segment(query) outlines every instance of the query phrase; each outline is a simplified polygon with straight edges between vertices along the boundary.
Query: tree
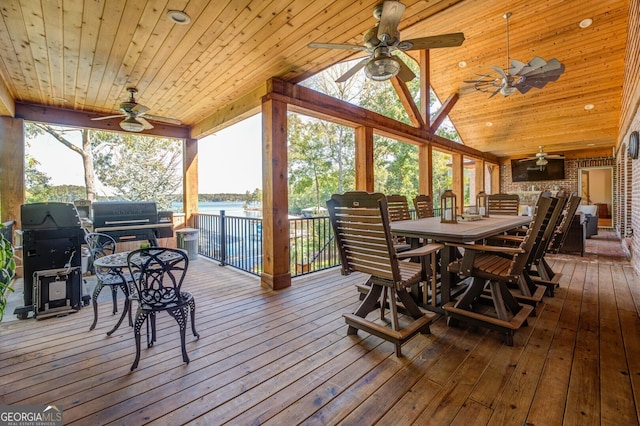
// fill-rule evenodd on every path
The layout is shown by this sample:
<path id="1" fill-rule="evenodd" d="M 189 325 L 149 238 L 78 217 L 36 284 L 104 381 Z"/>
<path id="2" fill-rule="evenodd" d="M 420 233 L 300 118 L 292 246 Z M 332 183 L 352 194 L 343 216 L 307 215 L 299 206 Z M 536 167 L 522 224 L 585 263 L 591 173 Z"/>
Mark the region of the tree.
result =
<path id="1" fill-rule="evenodd" d="M 50 177 L 43 172 L 39 171 L 37 167 L 39 164 L 37 160 L 28 154 L 25 157 L 25 199 L 26 203 L 44 202 L 49 200 L 51 186 L 50 185 Z"/>
<path id="2" fill-rule="evenodd" d="M 182 185 L 181 161 L 182 157 L 181 141 L 173 139 L 149 137 L 125 133 L 103 132 L 94 132 L 94 151 L 96 172 L 101 182 L 109 187 L 115 195 L 125 200 L 140 201 L 155 201 L 160 209 L 169 209 L 171 205 L 173 194 L 181 189 Z"/>
<path id="3" fill-rule="evenodd" d="M 34 138 L 45 133 L 51 135 L 54 139 L 82 157 L 84 169 L 84 178 L 86 190 L 86 200 L 95 201 L 96 197 L 96 189 L 92 147 L 88 129 L 65 128 L 56 126 L 51 126 L 43 123 L 27 122 L 25 127 L 25 131 L 27 138 Z M 64 135 L 70 132 L 80 132 L 81 138 L 81 147 L 75 144 Z"/>

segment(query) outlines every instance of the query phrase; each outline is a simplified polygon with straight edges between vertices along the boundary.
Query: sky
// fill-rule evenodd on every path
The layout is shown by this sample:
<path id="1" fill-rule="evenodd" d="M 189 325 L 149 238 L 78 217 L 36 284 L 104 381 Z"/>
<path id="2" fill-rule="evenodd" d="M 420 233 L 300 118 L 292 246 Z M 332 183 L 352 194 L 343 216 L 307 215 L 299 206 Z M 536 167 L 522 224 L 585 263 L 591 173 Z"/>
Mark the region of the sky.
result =
<path id="1" fill-rule="evenodd" d="M 261 113 L 223 130 L 201 139 L 198 144 L 199 193 L 245 193 L 262 187 Z M 31 142 L 28 152 L 41 164 L 37 168 L 49 176 L 51 185 L 84 185 L 83 167 L 81 157 L 48 136 L 38 138 Z M 70 132 L 68 136 L 79 145 L 78 132 Z M 100 186 L 97 191 L 102 192 Z"/>

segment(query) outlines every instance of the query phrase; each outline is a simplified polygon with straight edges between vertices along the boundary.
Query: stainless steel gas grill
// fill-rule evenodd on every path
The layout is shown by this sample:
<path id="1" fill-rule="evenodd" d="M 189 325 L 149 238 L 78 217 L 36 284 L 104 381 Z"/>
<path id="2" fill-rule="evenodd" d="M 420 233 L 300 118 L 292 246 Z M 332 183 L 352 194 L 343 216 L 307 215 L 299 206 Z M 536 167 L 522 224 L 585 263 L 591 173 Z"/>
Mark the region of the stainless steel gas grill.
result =
<path id="1" fill-rule="evenodd" d="M 120 242 L 147 240 L 154 246 L 158 245 L 157 238 L 168 238 L 173 237 L 173 222 L 172 211 L 158 211 L 155 202 L 119 202 L 92 202 L 93 219 L 93 232 L 101 232 L 109 235 Z"/>

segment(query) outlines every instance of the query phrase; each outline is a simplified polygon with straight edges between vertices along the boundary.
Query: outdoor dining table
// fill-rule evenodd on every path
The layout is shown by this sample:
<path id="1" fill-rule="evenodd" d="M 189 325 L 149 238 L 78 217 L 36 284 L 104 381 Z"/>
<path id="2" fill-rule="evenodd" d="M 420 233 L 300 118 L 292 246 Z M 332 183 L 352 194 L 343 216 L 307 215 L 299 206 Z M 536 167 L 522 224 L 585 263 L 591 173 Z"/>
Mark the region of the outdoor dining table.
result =
<path id="1" fill-rule="evenodd" d="M 471 221 L 459 221 L 455 223 L 442 223 L 439 217 L 390 222 L 391 230 L 394 235 L 406 237 L 416 242 L 422 239 L 429 239 L 443 243 L 459 243 L 464 244 L 479 241 L 515 228 L 521 227 L 530 223 L 531 217 L 527 216 L 499 215 L 490 215 L 492 216 Z M 440 302 L 434 310 L 443 313 L 442 306 L 451 301 L 453 288 L 456 282 L 456 275 L 446 270 L 448 264 L 455 259 L 457 250 L 455 246 L 446 245 L 441 251 L 441 289 Z M 435 299 L 437 295 L 431 295 Z"/>
<path id="2" fill-rule="evenodd" d="M 93 261 L 94 265 L 100 267 L 110 269 L 120 276 L 124 283 L 128 282 L 127 281 L 124 275 L 127 272 L 123 272 L 128 268 L 128 257 L 131 251 L 124 251 L 98 258 Z M 109 336 L 117 330 L 129 311 L 129 309 L 124 308 L 120 318 L 112 330 L 107 333 Z M 177 257 L 173 252 L 165 252 L 159 256 L 161 260 L 170 260 Z M 144 262 L 144 255 L 139 254 L 132 257 L 132 262 Z M 128 303 L 130 303 L 131 297 L 131 289 L 129 286 L 125 285 L 127 292 L 126 296 Z M 152 246 L 149 250 L 153 250 Z"/>

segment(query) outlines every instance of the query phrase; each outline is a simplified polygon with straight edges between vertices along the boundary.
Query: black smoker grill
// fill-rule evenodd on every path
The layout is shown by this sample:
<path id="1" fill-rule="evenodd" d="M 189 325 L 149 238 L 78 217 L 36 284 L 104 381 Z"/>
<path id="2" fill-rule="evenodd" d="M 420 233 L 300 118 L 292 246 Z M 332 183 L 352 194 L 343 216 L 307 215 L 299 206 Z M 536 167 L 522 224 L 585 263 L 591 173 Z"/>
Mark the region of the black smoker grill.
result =
<path id="1" fill-rule="evenodd" d="M 76 311 L 81 309 L 81 295 L 82 291 L 81 276 L 81 245 L 84 239 L 84 235 L 77 212 L 73 204 L 63 203 L 37 203 L 21 205 L 21 217 L 23 237 L 24 299 L 24 306 L 16 308 L 14 312 L 20 319 L 28 318 L 28 312 L 33 310 L 36 318 Z"/>
<path id="2" fill-rule="evenodd" d="M 169 211 L 157 212 L 156 202 L 93 202 L 92 206 L 93 214 L 92 218 L 94 231 L 104 233 L 113 237 L 116 241 L 123 242 L 143 240 L 147 240 L 154 246 L 158 245 L 157 238 L 173 238 L 173 213 Z"/>

